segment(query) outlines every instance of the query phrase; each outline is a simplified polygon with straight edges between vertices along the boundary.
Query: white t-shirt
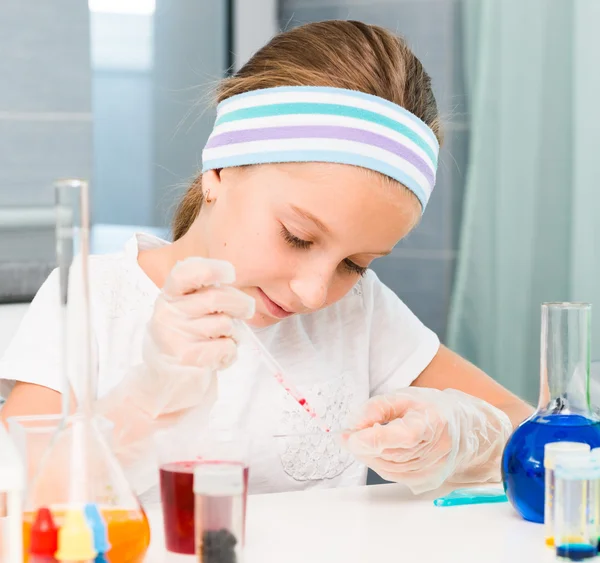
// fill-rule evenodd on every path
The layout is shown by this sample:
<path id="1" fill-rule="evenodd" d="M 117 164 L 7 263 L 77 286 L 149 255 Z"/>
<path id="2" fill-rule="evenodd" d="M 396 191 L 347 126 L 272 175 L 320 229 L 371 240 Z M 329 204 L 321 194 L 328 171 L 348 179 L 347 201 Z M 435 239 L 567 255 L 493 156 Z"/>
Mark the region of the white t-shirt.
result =
<path id="1" fill-rule="evenodd" d="M 347 415 L 372 396 L 409 386 L 432 360 L 439 348 L 439 340 L 372 271 L 368 271 L 348 294 L 338 302 L 313 314 L 291 316 L 272 326 L 253 330 L 282 366 L 287 375 L 331 428 L 341 428 Z M 239 425 L 252 437 L 250 492 L 270 492 L 365 484 L 367 469 L 338 447 L 331 436 L 321 432 L 305 437 L 272 438 L 275 434 L 296 435 L 316 430 L 315 423 L 275 380 L 254 351 L 240 347 L 236 364 L 219 373 L 219 397 L 210 415 L 216 427 Z M 167 243 L 152 236 L 137 233 L 119 254 L 92 256 L 90 260 L 92 330 L 98 361 L 98 396 L 103 396 L 119 383 L 131 367 L 142 362 L 142 338 L 159 290 L 137 264 L 138 250 L 156 247 Z M 6 397 L 15 381 L 29 382 L 60 391 L 62 387 L 59 345 L 58 277 L 55 271 L 43 285 L 32 302 L 12 342 L 0 362 L 0 395 Z M 180 439 L 190 441 L 193 436 L 183 435 Z"/>

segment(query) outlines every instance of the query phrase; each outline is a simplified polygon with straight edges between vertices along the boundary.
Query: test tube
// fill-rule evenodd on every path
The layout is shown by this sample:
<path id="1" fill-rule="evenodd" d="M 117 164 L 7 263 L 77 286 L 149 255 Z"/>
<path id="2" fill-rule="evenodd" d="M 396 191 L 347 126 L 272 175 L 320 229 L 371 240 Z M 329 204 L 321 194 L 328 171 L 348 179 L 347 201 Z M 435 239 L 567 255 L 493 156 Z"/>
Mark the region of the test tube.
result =
<path id="1" fill-rule="evenodd" d="M 22 503 L 25 486 L 25 473 L 18 450 L 11 439 L 3 424 L 0 422 L 0 507 L 5 503 L 6 516 L 0 518 L 0 562 L 5 563 L 21 563 L 23 559 L 22 512 Z"/>
<path id="2" fill-rule="evenodd" d="M 553 442 L 545 445 L 544 454 L 545 484 L 544 526 L 545 528 L 545 543 L 552 548 L 554 545 L 554 527 L 553 506 L 555 490 L 555 469 L 557 460 L 576 455 L 583 455 L 588 456 L 590 451 L 590 446 L 584 442 Z"/>
<path id="3" fill-rule="evenodd" d="M 594 517 L 595 531 L 597 537 L 599 553 L 600 551 L 600 484 L 597 484 L 596 490 L 595 509 Z M 600 463 L 600 447 L 591 449 L 591 456 L 594 461 Z"/>
<path id="4" fill-rule="evenodd" d="M 194 471 L 195 515 L 195 537 L 197 560 L 202 563 L 242 563 L 244 519 L 244 471 L 242 466 L 230 464 L 215 464 L 207 463 L 198 465 Z"/>
<path id="5" fill-rule="evenodd" d="M 588 454 L 587 460 L 579 456 L 560 459 L 555 468 L 554 525 L 554 534 L 557 559 L 565 561 L 584 561 L 592 559 L 598 555 L 598 548 L 594 520 L 597 487 L 600 480 L 600 464 Z"/>

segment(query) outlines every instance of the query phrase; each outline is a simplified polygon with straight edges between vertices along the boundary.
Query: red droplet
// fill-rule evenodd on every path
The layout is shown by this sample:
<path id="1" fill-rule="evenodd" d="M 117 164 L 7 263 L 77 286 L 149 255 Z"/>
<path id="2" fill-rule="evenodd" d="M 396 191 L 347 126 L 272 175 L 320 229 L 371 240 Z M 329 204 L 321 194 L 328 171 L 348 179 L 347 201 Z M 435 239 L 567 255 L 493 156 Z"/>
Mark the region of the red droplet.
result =
<path id="1" fill-rule="evenodd" d="M 58 529 L 55 524 L 49 509 L 44 506 L 38 510 L 35 520 L 31 529 L 30 548 L 30 554 L 36 555 L 53 557 L 58 548 Z"/>
<path id="2" fill-rule="evenodd" d="M 304 406 L 306 403 L 306 399 L 302 398 L 300 399 L 298 400 L 300 401 L 298 401 L 301 406 Z"/>

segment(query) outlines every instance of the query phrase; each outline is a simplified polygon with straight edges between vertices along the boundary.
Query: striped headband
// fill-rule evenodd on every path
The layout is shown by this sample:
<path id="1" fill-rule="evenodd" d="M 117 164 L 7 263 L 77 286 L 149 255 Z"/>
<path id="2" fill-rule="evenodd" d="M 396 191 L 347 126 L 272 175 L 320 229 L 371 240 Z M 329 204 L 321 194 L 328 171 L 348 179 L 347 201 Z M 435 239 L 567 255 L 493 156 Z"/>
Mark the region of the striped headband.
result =
<path id="1" fill-rule="evenodd" d="M 202 154 L 204 171 L 251 164 L 293 162 L 325 162 L 355 165 L 381 173 L 403 184 L 417 196 L 424 211 L 434 186 L 438 160 L 439 144 L 432 130 L 415 115 L 398 105 L 379 97 L 351 90 L 327 87 L 292 86 L 256 90 L 231 97 L 218 104 L 216 123 Z"/>

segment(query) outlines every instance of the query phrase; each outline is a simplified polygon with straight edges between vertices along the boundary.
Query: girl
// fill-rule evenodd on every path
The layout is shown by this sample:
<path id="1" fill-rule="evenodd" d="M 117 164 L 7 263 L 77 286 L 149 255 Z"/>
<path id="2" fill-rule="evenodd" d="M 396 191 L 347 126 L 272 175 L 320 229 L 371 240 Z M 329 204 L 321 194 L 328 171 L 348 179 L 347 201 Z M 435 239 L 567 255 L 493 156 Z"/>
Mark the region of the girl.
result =
<path id="1" fill-rule="evenodd" d="M 416 492 L 434 488 L 447 479 L 457 482 L 487 481 L 498 477 L 501 451 L 513 427 L 531 412 L 528 406 L 463 359 L 448 350 L 369 269 L 372 261 L 389 253 L 418 223 L 434 186 L 440 137 L 440 121 L 429 77 L 404 41 L 381 28 L 351 21 L 330 21 L 305 25 L 276 36 L 218 90 L 218 119 L 203 153 L 203 171 L 191 185 L 175 213 L 172 244 L 138 233 L 118 255 L 91 257 L 93 329 L 98 371 L 97 408 L 115 423 L 117 450 L 126 469 L 154 475 L 149 436 L 158 428 L 170 428 L 176 440 L 191 441 L 208 413 L 214 426 L 243 426 L 253 438 L 251 491 L 258 492 L 364 484 L 367 465 L 387 479 L 406 483 Z M 2 412 L 2 419 L 17 415 L 59 413 L 61 387 L 57 333 L 57 274 L 53 273 L 39 291 L 1 364 L 2 394 L 12 389 Z M 331 428 L 350 428 L 340 449 L 264 370 L 251 348 L 238 344 L 236 322 L 244 318 Z M 273 438 L 273 434 L 308 434 L 307 438 Z M 156 482 L 136 480 L 140 493 Z"/>

